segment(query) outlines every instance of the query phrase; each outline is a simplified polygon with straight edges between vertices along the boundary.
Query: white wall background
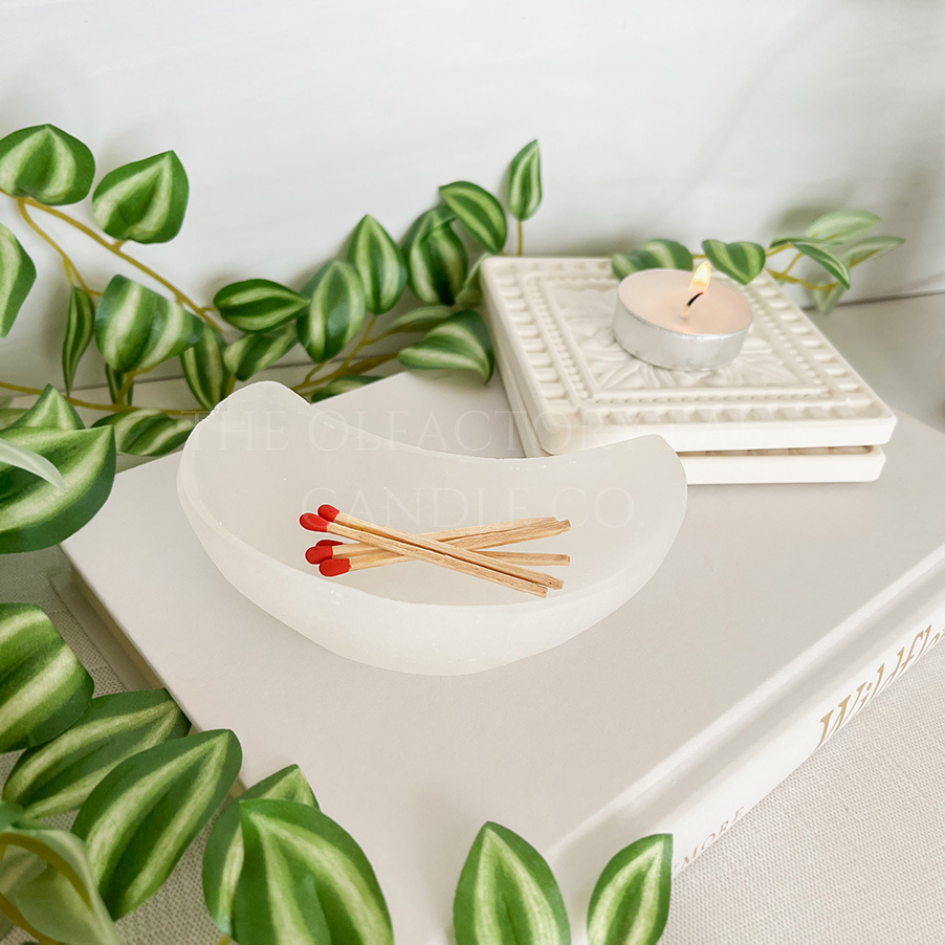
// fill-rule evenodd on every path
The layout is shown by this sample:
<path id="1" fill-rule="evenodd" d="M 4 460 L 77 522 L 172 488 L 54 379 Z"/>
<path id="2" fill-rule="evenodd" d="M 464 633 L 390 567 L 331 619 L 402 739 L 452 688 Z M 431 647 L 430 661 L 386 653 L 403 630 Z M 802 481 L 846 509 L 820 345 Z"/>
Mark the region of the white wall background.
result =
<path id="1" fill-rule="evenodd" d="M 131 250 L 194 293 L 207 298 L 232 279 L 261 276 L 297 284 L 338 249 L 362 214 L 372 212 L 397 236 L 436 199 L 436 186 L 461 177 L 497 187 L 511 154 L 534 136 L 541 140 L 546 202 L 526 230 L 527 249 L 536 253 L 608 253 L 655 235 L 697 243 L 704 237 L 765 240 L 820 210 L 842 206 L 872 209 L 885 218 L 880 230 L 908 237 L 907 247 L 857 271 L 856 299 L 945 289 L 945 112 L 945 5 L 935 0 L 714 0 L 710 3 L 681 0 L 224 0 L 1 0 L 0 5 L 0 134 L 49 120 L 82 139 L 95 153 L 100 171 L 167 149 L 176 149 L 191 177 L 191 204 L 182 234 L 173 243 Z M 59 349 L 66 299 L 58 260 L 28 233 L 21 237 L 40 269 L 40 281 L 9 337 L 0 343 L 0 377 L 19 383 L 60 382 Z M 83 249 L 75 254 L 102 284 L 116 269 L 108 253 Z M 100 363 L 88 356 L 78 382 L 101 383 Z M 0 220 L 22 232 L 12 206 L 3 200 Z"/>

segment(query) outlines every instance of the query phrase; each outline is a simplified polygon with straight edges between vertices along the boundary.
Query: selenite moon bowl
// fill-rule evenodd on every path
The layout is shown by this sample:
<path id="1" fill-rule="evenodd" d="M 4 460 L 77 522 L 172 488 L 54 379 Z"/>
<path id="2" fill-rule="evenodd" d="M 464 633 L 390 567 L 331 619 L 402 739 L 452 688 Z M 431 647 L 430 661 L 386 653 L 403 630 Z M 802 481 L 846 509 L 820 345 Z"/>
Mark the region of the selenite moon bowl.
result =
<path id="1" fill-rule="evenodd" d="M 648 436 L 567 455 L 528 459 L 500 459 L 455 455 L 411 447 L 361 431 L 275 382 L 259 382 L 233 393 L 199 424 L 183 450 L 178 481 L 180 502 L 201 544 L 226 579 L 249 600 L 307 638 L 344 657 L 393 671 L 438 675 L 471 674 L 525 658 L 561 644 L 594 625 L 637 593 L 657 570 L 675 539 L 686 509 L 686 478 L 676 454 L 660 437 Z M 360 518 L 416 532 L 551 515 L 572 520 L 570 532 L 506 549 L 569 553 L 571 566 L 547 569 L 564 579 L 564 587 L 542 599 L 420 561 L 398 564 L 328 578 L 305 560 L 305 549 L 326 536 L 302 529 L 298 516 L 327 502 Z"/>

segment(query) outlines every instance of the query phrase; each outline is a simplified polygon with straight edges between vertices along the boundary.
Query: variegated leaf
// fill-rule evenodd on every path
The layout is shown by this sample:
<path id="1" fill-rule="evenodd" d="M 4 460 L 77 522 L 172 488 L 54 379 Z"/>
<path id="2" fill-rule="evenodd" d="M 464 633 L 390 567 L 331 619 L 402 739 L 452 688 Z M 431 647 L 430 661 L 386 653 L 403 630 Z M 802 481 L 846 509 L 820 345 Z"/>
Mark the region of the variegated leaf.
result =
<path id="1" fill-rule="evenodd" d="M 612 269 L 619 280 L 635 272 L 654 268 L 675 269 L 690 271 L 693 266 L 693 259 L 689 250 L 683 245 L 675 241 L 666 239 L 655 239 L 646 242 L 639 247 L 626 254 L 614 254 L 611 259 Z"/>
<path id="2" fill-rule="evenodd" d="M 640 840 L 623 849 L 608 863 L 597 882 L 590 901 L 588 915 L 588 945 L 654 945 L 662 935 L 669 913 L 671 889 L 672 835 L 654 835 Z"/>
<path id="3" fill-rule="evenodd" d="M 438 207 L 423 214 L 413 223 L 404 239 L 404 253 L 407 264 L 410 287 L 421 300 L 429 304 L 453 305 L 466 279 L 468 264 L 466 250 L 450 225 L 455 218 L 453 211 L 445 207 Z"/>
<path id="4" fill-rule="evenodd" d="M 59 470 L 43 456 L 6 441 L 0 432 L 0 463 L 29 472 L 50 484 L 62 492 L 66 490 L 65 482 Z"/>
<path id="5" fill-rule="evenodd" d="M 182 225 L 189 196 L 189 183 L 183 166 L 172 150 L 124 165 L 106 174 L 94 191 L 92 200 L 93 214 L 98 225 L 111 236 L 120 240 L 131 240 L 141 243 L 158 243 L 168 241 L 177 235 Z"/>
<path id="6" fill-rule="evenodd" d="M 226 807 L 216 820 L 208 838 L 204 854 L 202 875 L 204 898 L 209 914 L 220 931 L 227 935 L 233 936 L 233 908 L 236 891 L 244 860 L 244 847 L 240 819 L 240 803 L 254 799 L 267 799 L 286 800 L 317 808 L 317 803 L 311 788 L 298 765 L 290 765 L 252 786 L 235 801 Z"/>
<path id="7" fill-rule="evenodd" d="M 352 236 L 347 255 L 348 262 L 352 264 L 360 276 L 365 292 L 365 302 L 367 310 L 376 316 L 389 311 L 400 298 L 407 281 L 407 271 L 402 252 L 393 239 L 379 222 L 370 215 L 365 215 L 358 224 Z"/>
<path id="8" fill-rule="evenodd" d="M 232 375 L 224 365 L 223 354 L 225 347 L 221 334 L 201 322 L 198 328 L 198 339 L 195 345 L 185 350 L 179 357 L 185 379 L 193 395 L 201 406 L 210 410 L 225 397 Z"/>
<path id="9" fill-rule="evenodd" d="M 711 265 L 741 284 L 747 285 L 764 269 L 766 258 L 765 248 L 753 242 L 739 242 L 727 243 L 717 240 L 703 240 L 702 245 L 703 251 Z"/>
<path id="10" fill-rule="evenodd" d="M 0 407 L 0 430 L 9 426 L 27 412 L 25 408 Z"/>
<path id="11" fill-rule="evenodd" d="M 71 289 L 66 328 L 61 356 L 64 381 L 67 395 L 71 390 L 77 366 L 92 339 L 95 313 L 95 306 L 89 294 L 82 288 L 76 286 Z"/>
<path id="12" fill-rule="evenodd" d="M 0 224 L 0 337 L 5 337 L 9 332 L 35 280 L 36 274 L 35 266 L 15 235 L 6 227 Z"/>
<path id="13" fill-rule="evenodd" d="M 457 295 L 455 304 L 462 308 L 468 308 L 479 305 L 482 300 L 482 292 L 480 278 L 481 267 L 484 261 L 491 257 L 492 253 L 482 253 L 470 269 L 461 290 Z"/>
<path id="14" fill-rule="evenodd" d="M 94 334 L 97 345 L 106 363 L 116 371 L 121 373 L 146 371 L 167 359 L 177 356 L 197 341 L 199 320 L 174 302 L 140 284 L 117 274 L 109 283 L 99 303 L 94 320 Z"/>
<path id="15" fill-rule="evenodd" d="M 138 907 L 161 887 L 188 846 L 207 823 L 238 776 L 242 755 L 237 737 L 228 730 L 216 730 L 176 739 L 135 754 L 120 763 L 100 782 L 80 808 L 72 831 L 86 842 L 95 880 L 111 915 L 117 919 Z"/>
<path id="16" fill-rule="evenodd" d="M 28 816 L 45 818 L 78 808 L 102 779 L 122 761 L 138 752 L 187 734 L 191 724 L 165 689 L 118 693 L 92 699 L 82 716 L 65 732 L 40 747 L 30 749 L 20 756 L 3 786 L 3 800 L 21 805 Z"/>
<path id="17" fill-rule="evenodd" d="M 854 242 L 834 248 L 833 253 L 850 269 L 870 259 L 877 257 L 897 248 L 904 242 L 903 238 L 891 236 L 868 236 Z M 819 314 L 827 315 L 833 310 L 845 290 L 839 283 L 832 288 L 813 290 L 808 292 Z"/>
<path id="18" fill-rule="evenodd" d="M 439 305 L 431 305 L 418 308 L 402 314 L 393 319 L 386 330 L 391 333 L 408 333 L 426 331 L 445 320 L 450 314 L 451 310 L 449 306 Z"/>
<path id="19" fill-rule="evenodd" d="M 457 181 L 440 187 L 439 192 L 444 202 L 453 212 L 471 237 L 491 253 L 500 253 L 504 248 L 508 233 L 507 221 L 505 212 L 496 198 L 482 187 L 468 181 Z"/>
<path id="20" fill-rule="evenodd" d="M 269 331 L 286 323 L 300 314 L 308 304 L 306 298 L 286 287 L 267 279 L 252 279 L 231 284 L 221 289 L 214 297 L 214 304 L 225 321 L 246 332 Z"/>
<path id="21" fill-rule="evenodd" d="M 7 442 L 41 455 L 57 468 L 65 481 L 65 492 L 25 471 L 0 462 L 0 494 L 3 498 L 3 513 L 0 517 L 0 554 L 36 550 L 57 544 L 89 521 L 103 505 L 110 492 L 114 476 L 116 459 L 114 439 L 110 430 L 77 430 L 67 431 L 24 427 L 5 430 L 3 436 Z"/>
<path id="22" fill-rule="evenodd" d="M 251 333 L 227 345 L 223 353 L 223 362 L 226 369 L 240 381 L 244 381 L 273 364 L 282 357 L 298 343 L 298 332 L 296 323 L 290 323 L 272 334 Z"/>
<path id="23" fill-rule="evenodd" d="M 271 945 L 276 942 L 290 942 L 294 945 L 325 945 L 332 941 L 348 945 L 393 945 L 393 935 L 388 908 L 369 862 L 356 842 L 338 825 L 315 808 L 285 800 L 256 799 L 238 802 L 245 854 L 234 903 L 235 939 L 242 945 Z"/>
<path id="24" fill-rule="evenodd" d="M 802 237 L 791 238 L 791 245 L 801 253 L 814 261 L 829 273 L 845 288 L 850 288 L 850 274 L 846 264 L 835 254 L 837 249 L 829 244 L 825 244 L 817 240 L 809 240 Z"/>
<path id="25" fill-rule="evenodd" d="M 73 834 L 22 817 L 13 820 L 0 833 L 0 888 L 5 899 L 17 912 L 18 924 L 45 943 L 66 942 L 76 945 L 120 945 L 119 935 L 97 890 L 85 845 Z"/>
<path id="26" fill-rule="evenodd" d="M 818 218 L 804 230 L 803 236 L 818 239 L 824 239 L 832 242 L 847 243 L 862 236 L 880 222 L 880 218 L 871 212 L 859 210 L 840 210 L 828 213 Z"/>
<path id="27" fill-rule="evenodd" d="M 165 455 L 180 447 L 186 440 L 194 428 L 194 421 L 184 418 L 171 418 L 161 411 L 153 408 L 136 408 L 103 417 L 93 424 L 93 429 L 107 427 L 114 431 L 116 446 L 119 452 L 132 455 L 153 457 Z"/>
<path id="28" fill-rule="evenodd" d="M 133 380 L 121 372 L 117 372 L 106 363 L 104 369 L 112 403 L 130 405 L 133 399 L 134 387 Z"/>
<path id="29" fill-rule="evenodd" d="M 92 679 L 78 661 L 44 612 L 38 607 L 28 604 L 0 604 L 0 752 L 29 748 L 48 742 L 73 724 L 84 712 L 92 696 Z"/>
<path id="30" fill-rule="evenodd" d="M 456 945 L 569 945 L 571 940 L 569 921 L 559 887 L 547 863 L 537 851 L 517 834 L 495 823 L 485 823 L 474 841 L 460 875 L 453 906 L 453 920 Z"/>
<path id="31" fill-rule="evenodd" d="M 88 194 L 94 177 L 95 163 L 91 151 L 82 142 L 53 125 L 47 124 L 19 130 L 0 140 L 0 189 L 15 197 L 31 197 L 45 205 L 60 205 L 78 202 Z"/>
<path id="32" fill-rule="evenodd" d="M 443 369 L 475 371 L 484 381 L 488 381 L 494 371 L 494 355 L 490 335 L 480 315 L 472 310 L 465 310 L 451 316 L 433 328 L 417 343 L 401 350 L 397 359 L 410 369 Z"/>
<path id="33" fill-rule="evenodd" d="M 75 408 L 51 385 L 47 385 L 32 406 L 19 418 L 7 428 L 8 430 L 25 429 L 41 429 L 67 431 L 84 430 L 84 425 Z"/>
<path id="34" fill-rule="evenodd" d="M 507 190 L 507 200 L 510 214 L 520 221 L 527 220 L 535 214 L 542 200 L 542 188 L 539 144 L 536 138 L 519 151 L 512 160 L 509 168 Z"/>
<path id="35" fill-rule="evenodd" d="M 345 348 L 362 327 L 366 314 L 364 286 L 356 268 L 346 261 L 333 260 L 322 267 L 303 288 L 302 294 L 309 299 L 308 310 L 298 319 L 298 337 L 312 360 L 318 364 L 333 357 Z"/>
<path id="36" fill-rule="evenodd" d="M 343 375 L 333 379 L 311 395 L 310 399 L 312 403 L 318 402 L 368 385 L 380 379 L 379 377 L 367 375 Z"/>

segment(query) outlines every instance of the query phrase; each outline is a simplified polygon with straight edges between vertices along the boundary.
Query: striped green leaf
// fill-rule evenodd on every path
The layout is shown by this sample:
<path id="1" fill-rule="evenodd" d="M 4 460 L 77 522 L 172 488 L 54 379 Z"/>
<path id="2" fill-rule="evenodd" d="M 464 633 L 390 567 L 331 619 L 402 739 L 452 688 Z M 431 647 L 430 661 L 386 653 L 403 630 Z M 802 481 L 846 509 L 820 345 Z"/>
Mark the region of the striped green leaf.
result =
<path id="1" fill-rule="evenodd" d="M 94 219 L 106 233 L 119 240 L 130 240 L 140 243 L 157 243 L 169 241 L 176 236 L 182 226 L 189 195 L 189 183 L 183 166 L 172 150 L 124 165 L 106 174 L 94 191 L 92 203 Z"/>
<path id="2" fill-rule="evenodd" d="M 251 333 L 227 345 L 223 353 L 223 361 L 225 369 L 240 381 L 244 381 L 276 362 L 298 343 L 298 331 L 296 323 L 291 323 L 271 334 Z"/>
<path id="3" fill-rule="evenodd" d="M 490 252 L 494 254 L 502 251 L 506 243 L 508 232 L 506 214 L 498 200 L 481 186 L 466 181 L 458 181 L 439 187 L 440 196 L 472 238 Z"/>
<path id="4" fill-rule="evenodd" d="M 290 801 L 316 808 L 317 803 L 311 788 L 298 765 L 291 765 L 262 780 L 241 795 L 239 801 L 229 804 L 217 818 L 209 835 L 204 855 L 202 876 L 204 897 L 209 914 L 220 931 L 227 935 L 233 936 L 233 908 L 236 891 L 244 860 L 244 849 L 240 818 L 240 803 L 255 799 L 270 799 Z"/>
<path id="5" fill-rule="evenodd" d="M 662 935 L 669 913 L 671 887 L 672 835 L 654 835 L 640 840 L 623 849 L 607 864 L 593 891 L 588 912 L 588 945 L 654 945 Z"/>
<path id="6" fill-rule="evenodd" d="M 482 300 L 482 293 L 480 277 L 481 266 L 486 259 L 490 258 L 494 254 L 488 253 L 482 253 L 470 269 L 462 287 L 456 298 L 456 305 L 463 308 L 468 308 L 479 305 Z"/>
<path id="7" fill-rule="evenodd" d="M 352 236 L 347 255 L 348 262 L 352 264 L 360 276 L 365 292 L 365 303 L 368 311 L 375 315 L 389 311 L 399 299 L 407 282 L 407 271 L 402 252 L 393 239 L 379 222 L 370 215 L 365 215 L 358 224 Z"/>
<path id="8" fill-rule="evenodd" d="M 302 294 L 309 299 L 307 311 L 298 319 L 298 337 L 312 360 L 317 363 L 330 359 L 344 349 L 362 327 L 366 316 L 365 291 L 357 269 L 349 262 L 333 260 L 322 267 L 303 288 Z"/>
<path id="9" fill-rule="evenodd" d="M 19 130 L 0 140 L 0 189 L 15 197 L 31 197 L 45 205 L 60 205 L 78 202 L 86 197 L 91 187 L 95 170 L 94 158 L 89 148 L 80 141 L 53 125 L 46 124 Z"/>
<path id="10" fill-rule="evenodd" d="M 569 945 L 571 939 L 569 922 L 560 890 L 548 864 L 536 850 L 517 834 L 495 823 L 486 823 L 477 835 L 464 864 L 457 887 L 453 908 L 453 920 L 456 945 Z"/>
<path id="11" fill-rule="evenodd" d="M 801 253 L 814 261 L 829 273 L 845 288 L 850 288 L 850 275 L 848 267 L 835 253 L 835 248 L 818 240 L 810 240 L 800 237 L 791 239 L 791 245 Z"/>
<path id="12" fill-rule="evenodd" d="M 0 889 L 8 904 L 16 910 L 18 923 L 32 934 L 42 937 L 43 943 L 67 942 L 73 945 L 120 945 L 120 939 L 97 889 L 86 849 L 81 840 L 72 834 L 20 817 L 6 826 L 0 833 Z"/>
<path id="13" fill-rule="evenodd" d="M 105 374 L 112 402 L 128 405 L 132 404 L 134 389 L 133 381 L 124 373 L 115 371 L 106 362 L 105 367 Z"/>
<path id="14" fill-rule="evenodd" d="M 0 430 L 9 426 L 27 412 L 24 408 L 0 407 Z"/>
<path id="15" fill-rule="evenodd" d="M 368 375 L 343 375 L 334 378 L 313 394 L 310 399 L 312 403 L 318 402 L 368 385 L 380 379 L 379 377 Z"/>
<path id="16" fill-rule="evenodd" d="M 7 428 L 8 430 L 25 429 L 41 429 L 67 431 L 84 430 L 84 425 L 75 408 L 51 385 L 47 385 L 32 406 L 18 419 Z"/>
<path id="17" fill-rule="evenodd" d="M 904 242 L 903 238 L 891 236 L 868 236 L 854 242 L 833 249 L 834 254 L 850 269 L 870 259 L 877 257 L 897 248 Z M 832 288 L 812 290 L 809 294 L 818 312 L 825 315 L 831 312 L 844 292 L 843 286 L 839 283 Z"/>
<path id="18" fill-rule="evenodd" d="M 0 517 L 0 554 L 28 551 L 49 547 L 63 540 L 85 524 L 97 513 L 109 495 L 114 477 L 116 457 L 114 439 L 110 430 L 61 430 L 26 427 L 5 430 L 3 436 L 7 442 L 41 455 L 59 470 L 65 482 L 65 492 L 25 471 L 0 461 L 0 494 L 3 504 L 3 513 Z"/>
<path id="19" fill-rule="evenodd" d="M 245 854 L 234 903 L 235 939 L 242 945 L 271 945 L 277 941 L 299 945 L 393 945 L 393 934 L 387 905 L 369 862 L 356 842 L 338 825 L 315 808 L 285 800 L 256 799 L 238 802 Z"/>
<path id="20" fill-rule="evenodd" d="M 283 325 L 297 316 L 305 309 L 308 303 L 305 298 L 287 287 L 266 279 L 252 279 L 231 284 L 221 289 L 214 297 L 214 304 L 225 321 L 246 332 L 268 331 Z"/>
<path id="21" fill-rule="evenodd" d="M 146 371 L 167 359 L 177 356 L 197 342 L 199 320 L 176 303 L 132 280 L 116 274 L 109 283 L 99 303 L 94 320 L 94 336 L 98 347 L 107 364 L 119 373 Z"/>
<path id="22" fill-rule="evenodd" d="M 73 287 L 70 294 L 66 330 L 64 335 L 61 359 L 66 392 L 70 393 L 77 366 L 92 339 L 95 313 L 95 306 L 89 294 L 80 287 Z"/>
<path id="23" fill-rule="evenodd" d="M 52 740 L 75 722 L 88 706 L 93 690 L 92 679 L 78 661 L 44 612 L 36 606 L 27 604 L 0 604 L 0 752 L 30 748 Z"/>
<path id="24" fill-rule="evenodd" d="M 6 227 L 0 224 L 0 337 L 5 337 L 9 332 L 36 278 L 35 266 L 15 235 Z"/>
<path id="25" fill-rule="evenodd" d="M 766 258 L 765 249 L 758 244 L 751 242 L 743 242 L 725 243 L 721 241 L 708 239 L 702 242 L 702 248 L 709 262 L 716 268 L 741 284 L 747 285 L 764 269 Z"/>
<path id="26" fill-rule="evenodd" d="M 654 268 L 675 269 L 691 271 L 693 267 L 692 254 L 685 246 L 675 241 L 666 239 L 655 239 L 646 242 L 639 247 L 626 254 L 614 254 L 611 259 L 612 269 L 619 280 L 635 272 Z"/>
<path id="27" fill-rule="evenodd" d="M 400 362 L 410 369 L 436 369 L 469 370 L 476 372 L 484 381 L 488 381 L 494 371 L 494 356 L 492 344 L 486 325 L 479 314 L 469 309 L 453 315 L 434 327 L 417 343 L 401 350 L 398 356 Z"/>
<path id="28" fill-rule="evenodd" d="M 537 139 L 532 141 L 522 148 L 511 161 L 508 174 L 507 197 L 509 211 L 517 220 L 524 221 L 533 216 L 538 209 L 542 199 L 542 188 L 539 144 Z"/>
<path id="29" fill-rule="evenodd" d="M 29 817 L 45 818 L 78 808 L 105 776 L 122 761 L 138 752 L 187 734 L 191 724 L 165 689 L 120 693 L 94 698 L 79 719 L 66 731 L 51 741 L 21 755 L 3 786 L 3 800 L 21 805 Z"/>
<path id="30" fill-rule="evenodd" d="M 185 350 L 180 356 L 180 362 L 185 379 L 192 393 L 200 405 L 209 410 L 224 398 L 232 375 L 224 365 L 223 354 L 225 347 L 221 334 L 202 322 L 198 326 L 198 339 L 195 345 Z"/>
<path id="31" fill-rule="evenodd" d="M 66 490 L 65 482 L 61 474 L 55 466 L 42 456 L 29 450 L 8 442 L 0 435 L 0 463 L 29 472 L 50 484 L 62 492 Z"/>
<path id="32" fill-rule="evenodd" d="M 186 440 L 194 428 L 194 421 L 184 418 L 172 418 L 155 408 L 135 408 L 103 417 L 94 423 L 93 428 L 109 428 L 114 431 L 116 445 L 118 452 L 131 455 L 153 457 L 166 455 L 181 446 Z"/>
<path id="33" fill-rule="evenodd" d="M 392 333 L 410 333 L 426 331 L 445 320 L 450 314 L 451 310 L 449 306 L 439 305 L 421 307 L 402 314 L 393 319 L 386 330 Z"/>
<path id="34" fill-rule="evenodd" d="M 188 846 L 204 827 L 233 784 L 241 766 L 241 750 L 236 736 L 228 730 L 217 730 L 175 739 L 137 753 L 118 764 L 99 784 L 81 806 L 72 831 L 86 842 L 95 880 L 112 917 L 119 918 L 138 907 L 161 887 Z"/>
<path id="35" fill-rule="evenodd" d="M 880 218 L 871 212 L 859 210 L 841 210 L 828 213 L 820 217 L 804 230 L 803 236 L 818 239 L 824 239 L 832 242 L 847 243 L 862 236 L 880 222 Z"/>
<path id="36" fill-rule="evenodd" d="M 445 207 L 438 207 L 423 214 L 413 223 L 405 237 L 403 248 L 408 270 L 410 287 L 422 301 L 431 304 L 453 305 L 466 279 L 468 264 L 466 250 L 450 225 L 455 218 L 453 211 Z"/>

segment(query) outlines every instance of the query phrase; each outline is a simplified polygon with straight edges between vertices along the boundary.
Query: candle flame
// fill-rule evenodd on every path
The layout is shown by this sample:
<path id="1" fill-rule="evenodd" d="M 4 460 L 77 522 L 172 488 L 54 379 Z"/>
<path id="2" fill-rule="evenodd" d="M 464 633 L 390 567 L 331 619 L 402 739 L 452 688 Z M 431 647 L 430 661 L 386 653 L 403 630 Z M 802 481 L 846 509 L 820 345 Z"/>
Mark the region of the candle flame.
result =
<path id="1" fill-rule="evenodd" d="M 693 275 L 690 286 L 691 292 L 703 293 L 707 290 L 711 277 L 711 271 L 708 262 L 703 262 L 698 266 Z"/>

